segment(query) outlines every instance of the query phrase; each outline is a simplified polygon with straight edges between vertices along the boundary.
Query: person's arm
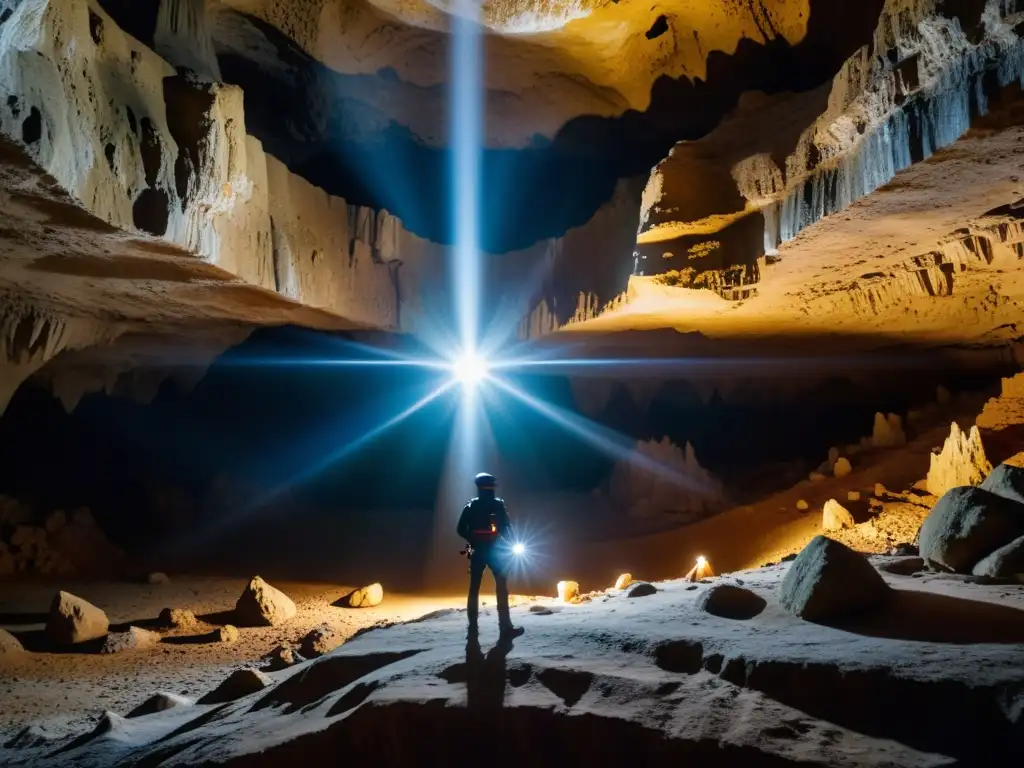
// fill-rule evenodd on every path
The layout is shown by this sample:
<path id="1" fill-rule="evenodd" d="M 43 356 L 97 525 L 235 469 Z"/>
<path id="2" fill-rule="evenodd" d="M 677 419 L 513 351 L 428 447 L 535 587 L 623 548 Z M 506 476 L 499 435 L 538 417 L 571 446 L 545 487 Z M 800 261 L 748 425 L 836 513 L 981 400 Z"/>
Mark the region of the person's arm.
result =
<path id="1" fill-rule="evenodd" d="M 470 541 L 469 530 L 470 521 L 469 516 L 470 505 L 468 503 L 464 508 L 460 516 L 457 526 L 457 533 L 459 537 L 467 541 Z"/>
<path id="2" fill-rule="evenodd" d="M 500 536 L 510 539 L 512 538 L 512 523 L 506 503 L 502 499 L 501 504 L 501 517 Z"/>

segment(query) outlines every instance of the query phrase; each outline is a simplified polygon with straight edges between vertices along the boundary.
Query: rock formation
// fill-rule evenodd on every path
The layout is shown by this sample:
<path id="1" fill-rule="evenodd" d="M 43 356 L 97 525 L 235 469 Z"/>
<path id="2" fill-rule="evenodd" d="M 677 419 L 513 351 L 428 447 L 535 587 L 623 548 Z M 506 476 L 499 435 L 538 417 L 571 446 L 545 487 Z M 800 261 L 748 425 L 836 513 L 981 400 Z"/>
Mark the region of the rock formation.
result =
<path id="1" fill-rule="evenodd" d="M 838 502 L 834 499 L 829 499 L 823 507 L 822 528 L 825 532 L 833 532 L 854 527 L 855 521 L 851 513 Z"/>
<path id="2" fill-rule="evenodd" d="M 977 416 L 976 424 L 979 428 L 997 431 L 1012 426 L 1024 423 L 1024 372 L 1011 377 L 1001 379 L 1001 395 L 986 402 L 982 413 Z"/>
<path id="3" fill-rule="evenodd" d="M 620 460 L 613 469 L 608 488 L 608 496 L 613 503 L 626 510 L 630 516 L 644 518 L 662 516 L 671 517 L 682 522 L 696 520 L 719 510 L 724 502 L 724 492 L 720 482 L 699 464 L 693 448 L 688 442 L 682 450 L 665 437 L 660 441 L 638 441 L 633 456 Z"/>
<path id="4" fill-rule="evenodd" d="M 1021 536 L 984 557 L 975 564 L 972 570 L 972 575 L 999 578 L 1013 577 L 1024 574 L 1024 536 Z"/>
<path id="5" fill-rule="evenodd" d="M 54 597 L 50 609 L 46 627 L 47 636 L 56 646 L 69 646 L 104 637 L 108 633 L 109 622 L 105 613 L 94 605 L 72 594 L 61 591 Z"/>
<path id="6" fill-rule="evenodd" d="M 272 626 L 282 624 L 295 616 L 297 610 L 293 601 L 281 591 L 270 585 L 257 575 L 248 584 L 236 602 L 234 613 L 236 619 L 241 626 Z"/>
<path id="7" fill-rule="evenodd" d="M 922 524 L 918 537 L 920 553 L 926 563 L 934 568 L 964 573 L 969 573 L 978 562 L 1001 547 L 1024 535 L 1024 505 L 981 488 L 959 487 L 950 490 L 940 499 Z"/>
<path id="8" fill-rule="evenodd" d="M 889 588 L 878 573 L 865 558 L 836 541 L 823 536 L 816 536 L 801 552 L 789 567 L 778 593 L 779 601 L 787 610 L 808 621 L 826 622 L 872 610 L 881 605 L 889 595 Z"/>
<path id="9" fill-rule="evenodd" d="M 950 434 L 940 453 L 931 455 L 930 466 L 926 481 L 926 486 L 929 493 L 936 496 L 941 496 L 952 488 L 959 486 L 978 486 L 992 471 L 991 465 L 986 457 L 978 426 L 973 426 L 968 434 L 964 434 L 956 422 L 952 422 Z"/>

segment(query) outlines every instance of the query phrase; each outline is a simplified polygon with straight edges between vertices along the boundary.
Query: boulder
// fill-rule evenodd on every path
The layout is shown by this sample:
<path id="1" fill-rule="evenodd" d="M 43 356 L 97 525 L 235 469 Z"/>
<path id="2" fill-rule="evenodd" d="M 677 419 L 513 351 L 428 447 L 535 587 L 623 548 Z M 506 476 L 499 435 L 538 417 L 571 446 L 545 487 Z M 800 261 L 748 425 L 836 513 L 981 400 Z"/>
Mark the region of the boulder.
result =
<path id="1" fill-rule="evenodd" d="M 626 596 L 630 598 L 635 598 L 647 596 L 655 594 L 658 590 L 651 584 L 646 582 L 635 582 L 627 589 Z"/>
<path id="2" fill-rule="evenodd" d="M 345 636 L 326 625 L 312 630 L 301 640 L 300 649 L 301 655 L 307 659 L 319 657 L 333 650 L 342 644 L 345 640 Z"/>
<path id="3" fill-rule="evenodd" d="M 147 583 L 150 585 L 165 585 L 170 583 L 170 579 L 165 573 L 159 572 L 154 572 L 147 575 Z"/>
<path id="4" fill-rule="evenodd" d="M 235 618 L 241 626 L 272 626 L 282 624 L 295 616 L 297 611 L 295 604 L 287 595 L 267 583 L 257 575 L 249 583 L 237 601 L 235 609 Z"/>
<path id="5" fill-rule="evenodd" d="M 162 638 L 156 633 L 132 626 L 127 631 L 108 634 L 100 651 L 104 654 L 118 653 L 123 651 L 148 648 L 156 645 Z"/>
<path id="6" fill-rule="evenodd" d="M 805 511 L 809 510 L 809 503 L 805 500 L 801 499 L 796 502 L 796 506 L 797 510 L 801 511 Z"/>
<path id="7" fill-rule="evenodd" d="M 240 635 L 239 631 L 234 625 L 225 625 L 212 631 L 208 636 L 211 642 L 231 643 L 238 642 Z"/>
<path id="8" fill-rule="evenodd" d="M 847 476 L 852 473 L 852 466 L 849 460 L 845 456 L 838 459 L 833 468 L 834 477 L 841 478 Z"/>
<path id="9" fill-rule="evenodd" d="M 558 582 L 556 586 L 557 594 L 560 601 L 568 604 L 579 597 L 579 583 L 567 580 Z"/>
<path id="10" fill-rule="evenodd" d="M 972 574 L 976 576 L 985 576 L 995 578 L 1006 578 L 1015 576 L 1019 574 L 1024 574 L 1024 536 L 1021 536 L 983 558 L 972 568 Z"/>
<path id="11" fill-rule="evenodd" d="M 823 530 L 827 532 L 838 531 L 855 527 L 855 521 L 851 513 L 834 499 L 830 499 L 825 504 L 823 508 L 822 525 Z"/>
<path id="12" fill-rule="evenodd" d="M 626 589 L 633 581 L 632 575 L 628 573 L 622 573 L 617 579 L 614 586 L 615 589 L 620 590 Z"/>
<path id="13" fill-rule="evenodd" d="M 938 501 L 922 524 L 918 534 L 919 553 L 928 565 L 934 568 L 964 573 L 969 573 L 980 560 L 1020 536 L 1024 534 L 1024 505 L 997 495 L 985 489 L 970 487 L 958 487 L 950 490 Z"/>
<path id="14" fill-rule="evenodd" d="M 991 465 L 986 457 L 977 426 L 973 426 L 968 435 L 964 433 L 954 421 L 950 429 L 950 434 L 939 453 L 931 453 L 929 470 L 926 480 L 926 487 L 929 493 L 940 497 L 953 487 L 979 485 L 992 470 Z"/>
<path id="15" fill-rule="evenodd" d="M 378 605 L 383 601 L 384 595 L 381 583 L 375 583 L 370 585 L 354 590 L 344 597 L 342 603 L 349 608 L 365 608 L 374 607 Z"/>
<path id="16" fill-rule="evenodd" d="M 7 631 L 0 627 L 0 658 L 16 654 L 22 653 L 24 649 L 19 640 Z"/>
<path id="17" fill-rule="evenodd" d="M 697 607 L 708 613 L 719 617 L 737 620 L 747 620 L 753 618 L 761 613 L 767 605 L 766 601 L 754 592 L 738 586 L 727 584 L 716 584 L 707 589 L 697 600 Z"/>
<path id="18" fill-rule="evenodd" d="M 102 610 L 82 599 L 69 593 L 61 591 L 56 594 L 51 604 L 46 630 L 48 636 L 53 643 L 62 646 L 71 645 L 103 637 L 108 633 L 109 623 L 107 616 Z"/>
<path id="19" fill-rule="evenodd" d="M 189 706 L 193 704 L 192 700 L 172 693 L 158 692 L 128 713 L 125 718 L 133 718 L 162 712 L 176 707 Z"/>
<path id="20" fill-rule="evenodd" d="M 243 697 L 257 692 L 272 684 L 272 680 L 264 673 L 254 669 L 238 669 L 222 682 L 219 686 L 199 700 L 197 704 L 216 704 L 234 701 Z"/>
<path id="21" fill-rule="evenodd" d="M 837 541 L 818 535 L 804 548 L 792 563 L 779 589 L 779 602 L 790 612 L 808 621 L 823 622 L 858 614 L 878 608 L 886 599 L 891 591 L 880 575 L 865 558 Z"/>
<path id="22" fill-rule="evenodd" d="M 263 671 L 272 672 L 282 670 L 307 660 L 291 647 L 286 645 L 279 645 L 269 652 L 263 659 L 264 663 Z"/>
<path id="23" fill-rule="evenodd" d="M 159 625 L 165 628 L 169 628 L 183 630 L 195 629 L 199 622 L 192 611 L 185 609 L 164 608 L 160 613 L 158 619 Z"/>
<path id="24" fill-rule="evenodd" d="M 996 467 L 980 484 L 981 488 L 1004 498 L 1024 504 L 1024 468 L 1012 465 L 1008 463 L 1003 463 Z"/>

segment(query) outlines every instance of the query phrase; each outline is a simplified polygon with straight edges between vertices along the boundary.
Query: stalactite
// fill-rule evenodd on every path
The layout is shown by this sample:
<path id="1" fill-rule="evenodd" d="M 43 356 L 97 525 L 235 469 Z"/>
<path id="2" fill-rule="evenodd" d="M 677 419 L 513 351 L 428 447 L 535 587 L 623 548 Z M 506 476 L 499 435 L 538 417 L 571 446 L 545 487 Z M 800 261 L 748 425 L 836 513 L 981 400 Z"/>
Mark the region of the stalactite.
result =
<path id="1" fill-rule="evenodd" d="M 200 76 L 216 81 L 221 81 L 220 69 L 215 53 L 206 13 L 206 0 L 161 0 L 154 37 L 154 49 L 173 65 L 190 69 Z"/>

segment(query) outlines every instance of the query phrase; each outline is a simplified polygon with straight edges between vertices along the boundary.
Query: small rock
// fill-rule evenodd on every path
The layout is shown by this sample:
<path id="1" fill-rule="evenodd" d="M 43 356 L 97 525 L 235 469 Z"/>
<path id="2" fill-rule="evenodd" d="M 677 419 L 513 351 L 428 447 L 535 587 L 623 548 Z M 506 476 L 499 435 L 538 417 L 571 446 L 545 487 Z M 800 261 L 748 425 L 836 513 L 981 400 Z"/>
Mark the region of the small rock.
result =
<path id="1" fill-rule="evenodd" d="M 823 509 L 822 526 L 823 530 L 827 532 L 838 531 L 855 527 L 855 521 L 851 513 L 834 499 L 830 499 L 825 504 Z"/>
<path id="2" fill-rule="evenodd" d="M 540 605 L 534 605 L 529 607 L 529 613 L 536 615 L 553 615 L 555 611 L 552 606 Z"/>
<path id="3" fill-rule="evenodd" d="M 189 706 L 193 704 L 192 700 L 175 694 L 170 693 L 158 692 L 149 698 L 144 702 L 132 710 L 126 716 L 127 719 L 153 714 L 171 709 L 176 707 Z"/>
<path id="4" fill-rule="evenodd" d="M 809 503 L 805 500 L 801 499 L 796 502 L 796 508 L 800 511 L 805 511 L 809 510 Z"/>
<path id="5" fill-rule="evenodd" d="M 630 598 L 634 598 L 648 596 L 655 594 L 659 590 L 651 584 L 646 582 L 635 582 L 627 589 L 626 596 Z"/>
<path id="6" fill-rule="evenodd" d="M 888 491 L 882 483 L 876 483 L 874 487 L 874 495 L 877 497 L 882 497 L 887 495 Z"/>
<path id="7" fill-rule="evenodd" d="M 792 613 L 806 620 L 815 622 L 826 621 L 871 610 L 877 607 L 889 596 L 890 590 L 880 575 L 864 557 L 836 541 L 820 535 L 814 538 L 794 560 L 782 582 L 779 592 L 780 603 Z"/>
<path id="8" fill-rule="evenodd" d="M 210 638 L 212 642 L 231 643 L 238 642 L 240 635 L 239 631 L 234 625 L 225 625 L 214 630 L 210 634 Z"/>
<path id="9" fill-rule="evenodd" d="M 280 645 L 271 650 L 264 658 L 265 664 L 262 671 L 272 672 L 282 670 L 307 660 L 291 647 L 286 645 Z"/>
<path id="10" fill-rule="evenodd" d="M 213 704 L 229 702 L 257 692 L 272 684 L 272 680 L 264 673 L 254 669 L 242 669 L 234 672 L 215 689 L 200 699 L 197 704 Z"/>
<path id="11" fill-rule="evenodd" d="M 1024 574 L 1024 536 L 1021 536 L 993 552 L 978 562 L 971 571 L 974 576 L 985 576 L 993 578 L 1008 578 L 1020 574 Z"/>
<path id="12" fill-rule="evenodd" d="M 62 646 L 77 644 L 105 636 L 109 628 L 109 622 L 105 613 L 100 609 L 88 602 L 69 593 L 61 591 L 56 594 L 51 604 L 46 630 L 48 636 L 53 643 Z"/>
<path id="13" fill-rule="evenodd" d="M 170 628 L 182 630 L 189 630 L 197 627 L 198 621 L 192 611 L 185 609 L 180 609 L 164 608 L 159 615 L 158 619 L 159 625 L 166 628 Z"/>
<path id="14" fill-rule="evenodd" d="M 118 653 L 124 651 L 151 647 L 160 642 L 160 635 L 132 626 L 127 631 L 108 634 L 99 653 L 106 654 Z"/>
<path id="15" fill-rule="evenodd" d="M 843 457 L 837 461 L 833 469 L 835 477 L 840 478 L 847 476 L 852 472 L 852 468 L 851 464 L 847 458 Z"/>
<path id="16" fill-rule="evenodd" d="M 381 583 L 375 583 L 370 585 L 354 590 L 345 597 L 342 602 L 346 606 L 352 608 L 368 608 L 380 605 L 384 598 L 383 589 Z"/>
<path id="17" fill-rule="evenodd" d="M 24 649 L 20 641 L 6 630 L 0 628 L 0 657 L 9 656 L 22 653 Z"/>
<path id="18" fill-rule="evenodd" d="M 847 495 L 848 501 L 852 502 L 856 502 L 861 500 L 861 493 L 858 491 L 849 491 Z"/>
<path id="19" fill-rule="evenodd" d="M 820 482 L 826 480 L 826 475 L 816 471 L 809 474 L 809 480 L 813 482 Z"/>
<path id="20" fill-rule="evenodd" d="M 912 575 L 925 569 L 925 564 L 923 558 L 912 556 L 900 557 L 893 558 L 879 564 L 877 568 L 881 571 L 897 575 Z"/>
<path id="21" fill-rule="evenodd" d="M 241 626 L 273 626 L 281 624 L 293 618 L 297 611 L 295 604 L 287 595 L 267 583 L 257 575 L 249 583 L 238 599 L 235 608 L 235 618 Z"/>
<path id="22" fill-rule="evenodd" d="M 950 490 L 940 498 L 922 524 L 918 536 L 920 554 L 929 566 L 968 574 L 980 560 L 1024 534 L 1024 505 L 997 495 L 985 489 L 972 487 L 957 487 Z"/>
<path id="23" fill-rule="evenodd" d="M 147 583 L 151 585 L 165 585 L 170 583 L 170 579 L 165 573 L 159 572 L 153 572 L 147 575 Z"/>
<path id="24" fill-rule="evenodd" d="M 557 594 L 560 601 L 568 604 L 579 597 L 579 584 L 574 581 L 559 581 L 556 586 Z"/>
<path id="25" fill-rule="evenodd" d="M 323 626 L 312 630 L 301 640 L 300 649 L 301 655 L 307 659 L 319 657 L 335 649 L 344 642 L 344 636 L 327 626 Z"/>
<path id="26" fill-rule="evenodd" d="M 697 603 L 698 607 L 708 613 L 719 617 L 737 620 L 748 620 L 760 614 L 767 605 L 766 601 L 754 592 L 744 588 L 727 584 L 717 584 L 712 586 L 698 598 Z"/>
<path id="27" fill-rule="evenodd" d="M 633 581 L 632 575 L 628 573 L 623 573 L 616 580 L 614 588 L 618 590 L 626 589 Z"/>

